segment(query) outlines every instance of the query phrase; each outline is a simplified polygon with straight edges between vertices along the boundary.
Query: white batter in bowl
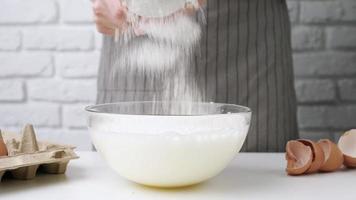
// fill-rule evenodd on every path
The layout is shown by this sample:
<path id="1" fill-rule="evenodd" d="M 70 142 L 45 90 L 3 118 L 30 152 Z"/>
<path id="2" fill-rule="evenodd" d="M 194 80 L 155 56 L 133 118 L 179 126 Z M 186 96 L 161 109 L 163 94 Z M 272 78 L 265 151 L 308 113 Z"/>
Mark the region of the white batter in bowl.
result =
<path id="1" fill-rule="evenodd" d="M 240 150 L 246 137 L 250 125 L 251 113 L 249 108 L 236 105 L 213 103 L 167 102 L 122 102 L 118 103 L 96 105 L 87 107 L 88 117 L 88 126 L 95 147 L 108 163 L 110 167 L 123 177 L 129 180 L 145 185 L 159 187 L 180 187 L 195 184 L 211 178 L 223 170 Z M 188 103 L 192 110 L 192 115 L 177 115 L 171 114 L 167 115 L 164 108 L 186 106 Z"/>

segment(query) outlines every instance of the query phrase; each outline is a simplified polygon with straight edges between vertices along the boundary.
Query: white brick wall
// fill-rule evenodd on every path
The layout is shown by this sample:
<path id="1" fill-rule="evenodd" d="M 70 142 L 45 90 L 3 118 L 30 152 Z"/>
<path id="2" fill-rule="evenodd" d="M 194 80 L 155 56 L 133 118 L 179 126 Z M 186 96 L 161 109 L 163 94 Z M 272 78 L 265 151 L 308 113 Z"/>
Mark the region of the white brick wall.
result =
<path id="1" fill-rule="evenodd" d="M 79 27 L 70 28 L 66 27 L 49 27 L 39 28 L 35 27 L 37 28 L 29 29 L 29 28 L 23 31 L 23 48 L 26 50 L 46 50 L 69 51 L 89 51 L 93 50 L 94 46 L 93 36 L 93 30 L 87 28 Z"/>
<path id="2" fill-rule="evenodd" d="M 76 144 L 81 149 L 90 149 L 90 139 L 85 126 L 86 120 L 83 110 L 85 106 L 95 102 L 96 94 L 96 80 L 101 42 L 101 35 L 95 32 L 95 28 L 92 22 L 92 12 L 89 0 L 0 0 L 0 128 L 18 131 L 24 124 L 29 122 L 34 124 L 41 138 Z"/>
<path id="3" fill-rule="evenodd" d="M 85 125 L 85 114 L 82 109 L 87 105 L 94 103 L 96 94 L 96 76 L 101 45 L 101 36 L 95 30 L 92 20 L 90 0 L 0 0 L 0 127 L 18 131 L 23 124 L 29 122 L 34 123 L 41 138 L 51 139 L 78 145 L 80 149 L 90 149 L 90 142 Z M 302 137 L 316 139 L 322 137 L 334 139 L 345 129 L 356 126 L 356 0 L 287 0 L 293 27 L 292 31 L 297 95 L 300 106 L 298 111 Z"/>
<path id="4" fill-rule="evenodd" d="M 29 103 L 19 103 L 15 104 L 11 103 L 1 103 L 0 114 L 1 118 L 0 119 L 0 123 L 3 127 L 10 126 L 20 127 L 27 123 L 32 123 L 36 125 L 36 127 L 52 127 L 61 128 L 61 112 L 60 105 L 53 103 L 27 102 Z"/>
<path id="5" fill-rule="evenodd" d="M 336 87 L 333 81 L 326 79 L 313 80 L 305 79 L 300 79 L 302 80 L 297 80 L 295 84 L 297 95 L 297 97 L 300 103 L 314 103 L 333 102 L 336 98 L 336 91 L 335 87 Z"/>
<path id="6" fill-rule="evenodd" d="M 17 50 L 20 48 L 21 42 L 21 35 L 20 31 L 8 30 L 10 29 L 5 28 L 2 30 L 0 30 L 0 51 L 6 51 Z"/>
<path id="7" fill-rule="evenodd" d="M 1 69 L 0 78 L 29 77 L 27 78 L 34 77 L 49 77 L 53 76 L 54 67 L 53 64 L 53 57 L 50 53 L 17 51 L 18 52 L 0 52 L 0 71 Z"/>
<path id="8" fill-rule="evenodd" d="M 333 139 L 337 139 L 344 130 L 352 127 L 356 127 L 356 20 L 356 0 L 289 0 L 292 13 L 293 37 L 294 58 L 296 81 L 296 86 L 299 105 L 298 114 L 300 128 L 302 137 L 316 139 L 323 137 Z"/>
<path id="9" fill-rule="evenodd" d="M 326 30 L 328 35 L 327 42 L 327 46 L 331 49 L 352 49 L 352 48 L 356 49 L 356 26 L 354 27 L 335 27 L 329 28 Z"/>
<path id="10" fill-rule="evenodd" d="M 24 86 L 23 81 L 21 81 L 13 79 L 14 80 L 0 80 L 0 99 L 1 101 L 20 102 L 24 100 L 25 94 Z"/>
<path id="11" fill-rule="evenodd" d="M 49 23 L 53 23 L 58 21 L 58 15 L 57 2 L 54 0 L 0 0 L 0 23 L 3 24 L 13 25 L 26 24 L 36 24 Z"/>

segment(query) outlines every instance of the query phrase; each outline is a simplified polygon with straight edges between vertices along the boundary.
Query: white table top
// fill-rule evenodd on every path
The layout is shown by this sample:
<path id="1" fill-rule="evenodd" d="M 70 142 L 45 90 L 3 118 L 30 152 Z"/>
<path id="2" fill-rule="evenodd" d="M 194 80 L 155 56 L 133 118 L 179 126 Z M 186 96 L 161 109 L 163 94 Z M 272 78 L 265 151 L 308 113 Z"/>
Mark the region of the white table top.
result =
<path id="1" fill-rule="evenodd" d="M 275 200 L 280 199 L 297 199 L 299 200 L 310 199 L 314 200 L 319 199 L 330 199 L 334 200 L 339 199 L 356 199 L 356 170 L 342 170 L 334 173 L 322 174 L 316 174 L 305 176 L 293 177 L 287 176 L 284 170 L 286 164 L 284 158 L 284 154 L 268 153 L 241 153 L 234 160 L 220 175 L 204 183 L 188 188 L 164 190 L 145 187 L 132 183 L 121 178 L 109 169 L 97 153 L 91 152 L 79 152 L 80 159 L 71 161 L 65 175 L 40 175 L 33 180 L 28 181 L 8 180 L 0 183 L 0 200 L 24 200 L 28 199 L 35 200 L 39 200 L 43 199 L 50 200 L 93 199 L 142 200 L 175 200 L 179 199 L 190 200 L 202 200 L 271 199 Z"/>

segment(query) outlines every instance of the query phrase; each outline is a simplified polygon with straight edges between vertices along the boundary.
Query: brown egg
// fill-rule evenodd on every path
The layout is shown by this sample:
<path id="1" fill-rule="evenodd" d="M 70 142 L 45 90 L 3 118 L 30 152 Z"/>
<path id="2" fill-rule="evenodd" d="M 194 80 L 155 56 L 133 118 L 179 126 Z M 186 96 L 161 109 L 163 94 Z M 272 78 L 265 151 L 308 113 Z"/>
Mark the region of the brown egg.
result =
<path id="1" fill-rule="evenodd" d="M 4 142 L 3 137 L 2 139 L 1 129 L 0 131 L 0 156 L 7 156 L 8 154 L 7 148 L 5 143 Z"/>
<path id="2" fill-rule="evenodd" d="M 325 161 L 319 170 L 325 172 L 331 172 L 339 169 L 342 165 L 344 160 L 342 152 L 340 150 L 337 145 L 328 139 L 321 139 L 323 140 L 319 140 L 318 143 L 323 150 L 325 158 Z"/>
<path id="3" fill-rule="evenodd" d="M 338 146 L 344 156 L 344 165 L 347 167 L 352 168 L 356 168 L 356 129 L 353 129 L 343 134 L 340 138 L 338 142 Z"/>
<path id="4" fill-rule="evenodd" d="M 300 139 L 296 141 L 298 141 L 311 148 L 313 154 L 313 158 L 312 163 L 310 167 L 305 173 L 312 173 L 317 172 L 322 165 L 323 165 L 325 157 L 324 158 L 324 153 L 322 149 L 317 143 L 310 140 L 302 139 Z"/>
<path id="5" fill-rule="evenodd" d="M 311 148 L 311 147 L 305 145 L 301 142 L 294 140 L 287 142 L 286 149 L 286 154 L 287 166 L 286 170 L 289 175 L 299 175 L 305 173 L 310 167 L 312 163 L 313 158 L 313 154 Z"/>

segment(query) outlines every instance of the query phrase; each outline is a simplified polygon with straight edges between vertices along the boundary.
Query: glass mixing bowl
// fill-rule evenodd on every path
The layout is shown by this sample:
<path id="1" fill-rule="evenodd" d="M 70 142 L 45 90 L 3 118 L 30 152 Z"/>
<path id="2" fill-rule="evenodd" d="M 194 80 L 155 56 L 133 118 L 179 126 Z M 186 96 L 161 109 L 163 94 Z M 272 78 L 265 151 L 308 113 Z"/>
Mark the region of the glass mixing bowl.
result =
<path id="1" fill-rule="evenodd" d="M 167 102 L 122 102 L 116 103 L 96 105 L 87 107 L 88 117 L 88 127 L 95 147 L 107 162 L 110 167 L 123 177 L 134 182 L 150 186 L 161 187 L 180 187 L 195 184 L 211 178 L 223 170 L 240 150 L 246 137 L 250 125 L 251 113 L 249 108 L 237 105 L 214 103 Z M 188 110 L 189 115 L 179 114 Z"/>

